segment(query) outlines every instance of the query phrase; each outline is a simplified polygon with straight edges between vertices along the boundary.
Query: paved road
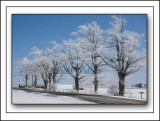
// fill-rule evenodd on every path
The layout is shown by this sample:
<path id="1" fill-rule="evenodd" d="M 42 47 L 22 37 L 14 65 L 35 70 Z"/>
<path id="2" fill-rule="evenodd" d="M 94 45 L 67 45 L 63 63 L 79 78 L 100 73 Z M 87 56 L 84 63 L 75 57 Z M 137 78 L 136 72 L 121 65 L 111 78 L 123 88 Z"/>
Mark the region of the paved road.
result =
<path id="1" fill-rule="evenodd" d="M 31 92 L 35 92 L 48 93 L 60 95 L 71 96 L 73 97 L 82 99 L 93 102 L 100 104 L 118 104 L 116 105 L 120 104 L 129 105 L 127 104 L 131 105 L 129 104 L 133 105 L 132 104 L 142 105 L 147 104 L 147 101 L 142 100 L 130 99 L 126 98 L 114 97 L 106 96 L 98 95 L 84 94 L 80 94 L 65 92 L 56 92 L 50 91 L 38 90 L 34 89 L 20 88 L 14 88 L 12 89 L 23 90 Z"/>

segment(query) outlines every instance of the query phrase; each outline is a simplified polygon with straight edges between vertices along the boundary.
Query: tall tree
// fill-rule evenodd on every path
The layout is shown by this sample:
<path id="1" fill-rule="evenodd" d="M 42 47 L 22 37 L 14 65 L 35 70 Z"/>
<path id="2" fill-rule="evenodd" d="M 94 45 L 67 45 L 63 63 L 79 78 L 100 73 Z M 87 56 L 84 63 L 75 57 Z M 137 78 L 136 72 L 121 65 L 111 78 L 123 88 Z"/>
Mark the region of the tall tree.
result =
<path id="1" fill-rule="evenodd" d="M 142 40 L 143 36 L 143 34 L 139 34 L 139 33 L 126 30 L 125 31 L 126 20 L 121 17 L 113 16 L 112 15 L 113 22 L 109 23 L 112 25 L 112 28 L 107 30 L 106 35 L 108 39 L 107 39 L 101 47 L 101 51 L 99 54 L 102 59 L 105 63 L 105 64 L 115 70 L 116 70 L 117 73 L 119 78 L 119 95 L 124 96 L 125 92 L 125 77 L 136 72 L 140 70 L 145 64 L 146 53 L 144 52 L 146 51 L 141 48 L 140 47 L 140 41 Z"/>
<path id="2" fill-rule="evenodd" d="M 51 70 L 49 74 L 49 90 L 51 90 L 51 78 L 53 81 L 53 91 L 57 90 L 56 89 L 56 82 L 57 84 L 60 80 L 63 74 L 62 70 L 63 66 L 62 65 L 64 64 L 62 64 L 64 60 L 63 54 L 62 51 L 63 46 L 60 44 L 56 43 L 56 41 L 51 41 L 50 43 L 52 46 L 52 48 L 47 48 L 46 50 L 47 56 L 50 62 L 51 68 L 50 66 Z"/>
<path id="3" fill-rule="evenodd" d="M 77 32 L 73 32 L 72 35 L 76 36 L 77 39 L 80 44 L 81 47 L 86 56 L 85 62 L 86 64 L 90 69 L 93 72 L 94 76 L 94 80 L 95 92 L 97 92 L 98 88 L 98 77 L 99 69 L 102 64 L 102 61 L 97 54 L 97 52 L 98 52 L 101 45 L 101 43 L 103 39 L 103 31 L 98 24 L 94 21 L 95 22 L 87 23 L 89 24 L 79 26 Z"/>
<path id="4" fill-rule="evenodd" d="M 84 77 L 85 78 L 84 74 L 82 74 L 84 67 L 84 54 L 78 43 L 75 41 L 71 40 L 69 41 L 65 41 L 64 43 L 66 47 L 66 50 L 63 51 L 67 58 L 67 60 L 63 67 L 64 67 L 65 71 L 74 78 L 75 84 L 75 88 L 77 91 L 78 93 L 79 91 L 79 85 L 80 79 L 81 81 Z"/>

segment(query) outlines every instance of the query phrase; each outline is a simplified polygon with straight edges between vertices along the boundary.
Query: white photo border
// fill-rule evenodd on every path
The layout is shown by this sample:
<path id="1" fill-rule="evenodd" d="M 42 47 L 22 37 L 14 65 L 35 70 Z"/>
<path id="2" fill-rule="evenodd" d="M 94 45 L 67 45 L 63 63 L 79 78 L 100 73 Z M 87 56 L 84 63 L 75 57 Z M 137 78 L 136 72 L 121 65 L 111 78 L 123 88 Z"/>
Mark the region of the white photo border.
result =
<path id="1" fill-rule="evenodd" d="M 149 91 L 149 96 L 148 100 L 151 105 L 152 105 L 150 109 L 148 110 L 146 110 L 145 106 L 146 105 L 142 106 L 144 111 L 140 111 L 130 112 L 131 111 L 125 112 L 103 112 L 83 112 L 85 111 L 79 112 L 39 112 L 29 112 L 29 109 L 28 112 L 23 111 L 20 109 L 29 108 L 25 106 L 19 106 L 19 110 L 17 106 L 15 106 L 11 105 L 11 99 L 8 97 L 11 97 L 11 89 L 9 89 L 11 84 L 7 82 L 11 81 L 11 77 L 7 75 L 11 75 L 11 61 L 10 63 L 11 57 L 11 48 L 8 47 L 11 47 L 11 37 L 8 36 L 11 35 L 11 31 L 7 28 L 10 28 L 11 26 L 11 20 L 8 16 L 12 15 L 7 12 L 12 12 L 7 8 L 15 8 L 15 7 L 19 8 L 21 7 L 19 6 L 15 6 L 9 5 L 11 6 L 6 6 L 6 15 L 7 13 L 6 20 L 7 20 L 6 25 L 7 23 L 6 30 L 6 48 L 4 47 L 5 48 L 7 53 L 6 58 L 7 69 L 6 72 L 6 84 L 7 88 L 3 87 L 4 88 L 0 88 L 4 91 L 6 90 L 6 94 L 4 95 L 3 93 L 3 97 L 6 97 L 6 113 L 154 113 L 154 92 L 155 94 L 154 87 L 155 84 L 154 79 L 154 20 L 155 22 L 154 15 L 154 5 L 151 4 L 151 6 L 128 6 L 128 8 L 132 8 L 133 9 L 134 7 L 141 8 L 152 8 L 148 11 L 152 11 L 153 13 L 151 16 L 150 14 L 151 20 L 148 25 L 148 39 L 150 43 L 149 45 L 148 43 L 148 49 L 150 50 L 148 53 L 149 61 L 148 66 L 149 72 L 148 70 L 148 75 L 151 76 L 150 80 L 148 85 L 150 85 L 148 90 L 152 91 L 150 93 Z M 90 109 L 92 110 L 96 109 L 101 110 L 104 106 L 104 105 L 93 108 L 92 107 L 90 107 L 94 105 L 88 106 L 85 105 L 86 108 L 84 109 L 82 109 L 85 107 L 81 106 L 79 106 L 75 108 L 80 108 L 83 110 L 85 110 L 87 108 L 92 108 Z M 127 106 L 123 106 L 121 107 L 117 106 L 119 108 L 120 108 L 128 107 L 128 109 L 132 108 L 132 109 L 136 107 L 137 109 L 139 105 L 137 106 L 134 105 L 130 107 L 128 104 Z M 116 104 L 114 107 L 113 105 L 109 106 L 107 104 L 107 108 L 111 108 L 115 110 L 116 109 Z M 145 13 L 145 14 L 149 15 L 146 11 L 144 12 L 139 12 L 140 15 Z M 30 14 L 37 14 L 35 11 L 34 13 L 32 9 Z M 115 6 L 116 7 L 122 7 L 127 8 L 127 6 Z M 68 108 L 71 108 L 75 110 L 73 105 Z M 114 6 L 111 6 L 102 6 L 104 7 L 108 7 L 110 8 Z M 26 8 L 27 6 L 22 6 L 21 8 Z M 38 105 L 35 107 L 38 108 L 39 111 L 41 109 L 37 107 L 40 105 Z M 127 11 L 126 10 L 127 14 L 132 14 Z M 42 106 L 42 109 L 45 109 L 45 106 Z M 1 82 L 1 85 L 5 84 L 3 83 L 5 82 Z M 61 106 L 60 110 L 64 110 L 63 109 Z M 41 14 L 45 14 L 43 11 Z M 59 104 L 58 106 L 54 106 L 57 108 L 58 108 Z M 45 7 L 50 7 L 48 6 L 43 6 Z M 22 11 L 18 13 L 21 13 L 22 15 Z M 112 14 L 117 14 L 113 12 Z M 103 7 L 101 6 L 96 6 L 99 7 Z M 32 6 L 28 6 L 29 7 L 31 7 Z M 42 6 L 38 6 L 41 7 L 43 7 Z M 139 14 L 138 13 L 134 13 L 137 14 Z M 62 106 L 64 106 L 66 108 L 63 104 Z M 123 14 L 125 13 L 120 13 Z M 147 107 L 149 104 L 146 106 Z M 62 7 L 64 7 L 63 5 Z M 77 5 L 76 7 L 78 7 Z M 85 7 L 87 7 L 86 5 Z M 93 5 L 92 7 L 94 7 Z M 134 10 L 133 12 L 135 12 Z M 111 15 L 111 12 L 110 13 Z"/>
<path id="2" fill-rule="evenodd" d="M 97 12 L 96 14 L 107 14 L 105 15 L 112 14 L 119 14 L 119 13 L 112 12 L 106 13 L 108 11 L 104 9 L 106 8 L 109 9 L 110 12 L 113 8 L 124 8 L 124 7 L 118 6 L 114 7 L 116 6 L 46 6 L 48 7 L 42 6 L 35 6 L 29 7 L 31 6 L 25 6 L 25 8 L 24 8 L 20 6 L 15 7 L 9 6 L 7 6 L 7 25 L 6 25 L 9 30 L 9 31 L 7 30 L 7 36 L 5 37 L 9 37 L 7 39 L 8 44 L 6 45 L 8 46 L 7 49 L 8 51 L 8 48 L 11 48 L 10 53 L 13 53 L 12 52 L 12 34 L 11 29 L 12 31 L 12 23 L 11 25 L 12 19 L 12 14 L 17 14 L 23 15 L 28 14 L 26 15 L 30 14 L 34 15 L 38 14 L 42 14 L 40 10 L 40 9 L 43 10 L 43 15 L 48 15 L 48 11 L 49 10 L 44 10 L 49 8 L 51 11 L 49 14 L 95 14 L 93 11 L 93 9 L 98 9 L 95 11 Z M 10 97 L 11 97 L 9 93 L 7 93 L 7 99 L 8 97 L 7 103 L 8 101 L 7 105 L 9 105 L 10 103 L 11 105 L 8 107 L 14 107 L 11 103 L 10 100 L 11 100 Z M 67 112 L 58 111 L 59 114 L 59 112 L 64 113 L 79 113 L 83 112 L 82 110 L 78 112 L 70 111 L 65 111 Z M 107 113 L 111 111 L 108 111 L 96 112 L 90 111 L 85 111 L 85 113 L 104 113 L 102 112 Z M 140 107 L 144 108 L 148 106 L 148 105 L 152 105 L 151 104 L 149 100 L 149 104 L 145 105 L 137 105 L 136 107 Z M 124 15 L 122 14 L 134 15 L 138 13 L 131 13 L 126 12 L 128 13 L 120 13 L 121 14 Z M 13 92 L 10 90 L 12 88 L 11 83 L 9 87 L 7 86 L 7 92 L 9 89 L 11 93 Z M 9 77 L 9 81 L 7 80 L 6 85 L 7 85 L 12 81 L 12 75 L 11 77 L 11 81 Z M 139 7 L 133 6 L 132 7 L 132 8 L 137 9 L 137 8 L 141 8 L 143 6 L 137 6 Z M 14 9 L 18 9 L 20 8 L 21 10 L 20 14 L 19 12 L 17 13 L 17 10 L 14 11 Z M 12 70 L 12 63 L 12 61 L 10 66 L 9 64 L 9 70 Z M 151 5 L 150 7 L 144 7 L 145 10 L 145 8 L 154 9 Z M 104 13 L 100 13 L 103 11 L 96 11 L 103 8 Z M 21 111 L 22 114 L 22 112 L 24 113 L 31 112 L 29 111 Z M 90 12 L 86 13 L 85 11 L 91 9 Z M 32 111 L 32 113 L 36 113 L 40 111 Z M 9 58 L 8 60 L 13 60 L 11 59 L 9 54 L 8 52 Z M 121 111 L 127 113 L 131 113 L 133 112 Z M 116 113 L 120 113 L 120 110 L 119 112 L 115 111 L 112 112 Z M 79 9 L 78 12 L 74 9 L 78 8 Z M 115 105 L 118 107 L 123 107 L 120 105 Z M 139 13 L 140 15 L 143 14 L 143 15 L 147 13 Z M 151 19 L 150 15 L 148 15 L 148 20 L 149 18 Z M 57 111 L 53 111 L 52 113 L 57 113 Z M 44 113 L 49 113 L 51 112 L 41 112 Z M 37 8 L 37 10 L 34 14 L 34 9 L 35 11 Z M 65 11 L 60 10 L 62 9 L 65 9 Z M 27 107 L 30 107 L 30 105 L 27 105 Z M 31 10 L 27 11 L 29 10 L 27 9 L 33 9 Z M 134 107 L 130 105 L 129 104 L 128 108 L 129 106 Z M 9 113 L 12 113 L 8 111 L 6 111 Z M 129 6 L 126 6 L 125 6 L 125 8 Z M 24 108 L 22 109 L 25 109 L 25 105 Z M 11 58 L 12 56 L 12 54 L 11 54 Z M 152 90 L 154 88 L 153 86 Z M 33 104 L 32 107 L 34 107 Z M 53 108 L 55 106 L 54 104 Z M 76 107 L 75 104 L 74 107 Z M 85 104 L 84 108 L 86 106 Z M 94 107 L 94 105 L 91 106 Z M 75 10 L 74 12 L 72 11 Z M 32 13 L 29 12 L 31 11 Z M 53 10 L 51 10 L 52 8 Z M 68 8 L 68 12 L 67 10 Z M 133 11 L 135 12 L 135 10 Z M 10 73 L 12 73 L 11 71 Z M 59 104 L 58 106 L 60 106 Z M 62 106 L 64 106 L 63 104 Z M 8 109 L 10 108 L 6 108 Z M 140 110 L 139 112 L 141 112 Z M 151 112 L 153 112 L 152 110 Z M 54 12 L 55 11 L 57 12 Z M 154 40 L 153 41 L 154 43 Z M 134 106 L 135 107 L 135 104 Z M 17 107 L 18 109 L 18 106 Z M 73 106 L 72 107 L 73 109 Z"/>

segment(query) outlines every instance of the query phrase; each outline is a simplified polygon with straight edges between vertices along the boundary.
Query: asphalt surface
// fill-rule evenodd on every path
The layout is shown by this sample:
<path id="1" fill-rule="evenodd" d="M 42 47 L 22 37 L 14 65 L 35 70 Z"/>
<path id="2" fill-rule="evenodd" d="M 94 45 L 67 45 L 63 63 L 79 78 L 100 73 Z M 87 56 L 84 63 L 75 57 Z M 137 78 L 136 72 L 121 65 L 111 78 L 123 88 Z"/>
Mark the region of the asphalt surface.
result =
<path id="1" fill-rule="evenodd" d="M 36 92 L 47 93 L 60 95 L 69 96 L 82 99 L 84 100 L 93 102 L 99 104 L 112 104 L 117 105 L 115 104 L 120 105 L 142 105 L 147 104 L 147 101 L 141 100 L 132 99 L 120 97 L 113 97 L 100 95 L 84 94 L 75 93 L 63 92 L 57 92 L 40 90 L 33 89 L 21 88 L 12 88 L 18 90 L 22 90 L 32 92 Z"/>

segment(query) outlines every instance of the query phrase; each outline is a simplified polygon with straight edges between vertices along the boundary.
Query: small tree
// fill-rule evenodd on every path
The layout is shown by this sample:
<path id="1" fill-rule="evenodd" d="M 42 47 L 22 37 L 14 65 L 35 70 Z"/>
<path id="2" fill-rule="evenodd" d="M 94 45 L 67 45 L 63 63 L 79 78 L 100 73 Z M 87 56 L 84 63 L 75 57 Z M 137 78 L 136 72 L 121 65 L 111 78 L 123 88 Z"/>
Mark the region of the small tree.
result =
<path id="1" fill-rule="evenodd" d="M 19 75 L 20 75 L 24 77 L 25 79 L 25 87 L 28 87 L 28 81 L 31 70 L 30 72 L 30 62 L 27 57 L 23 58 L 19 63 L 19 73 L 18 71 Z"/>
<path id="2" fill-rule="evenodd" d="M 30 68 L 30 70 L 32 78 L 32 86 L 37 87 L 37 81 L 39 78 L 40 70 L 39 69 L 38 62 L 35 58 L 35 60 L 31 61 Z"/>
<path id="3" fill-rule="evenodd" d="M 114 83 L 113 83 L 109 86 L 108 91 L 111 95 L 116 96 L 119 94 L 118 89 L 118 85 Z"/>
<path id="4" fill-rule="evenodd" d="M 138 83 L 134 85 L 136 86 L 134 87 L 142 88 L 142 83 Z"/>

